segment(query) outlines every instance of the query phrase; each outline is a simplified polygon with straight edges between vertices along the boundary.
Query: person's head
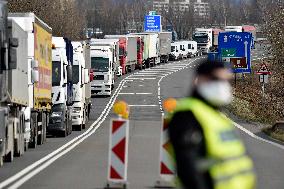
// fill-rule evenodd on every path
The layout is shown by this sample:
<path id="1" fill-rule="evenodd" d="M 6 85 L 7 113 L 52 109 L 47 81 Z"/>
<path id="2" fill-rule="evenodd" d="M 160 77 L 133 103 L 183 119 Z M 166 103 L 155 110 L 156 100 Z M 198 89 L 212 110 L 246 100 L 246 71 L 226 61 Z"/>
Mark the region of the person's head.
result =
<path id="1" fill-rule="evenodd" d="M 221 106 L 226 105 L 230 103 L 232 99 L 232 91 L 230 83 L 230 81 L 232 78 L 232 74 L 230 70 L 223 64 L 225 63 L 217 62 L 209 62 L 207 61 L 202 63 L 197 67 L 196 74 L 195 85 L 194 87 L 197 92 L 206 100 L 213 105 L 218 107 Z"/>

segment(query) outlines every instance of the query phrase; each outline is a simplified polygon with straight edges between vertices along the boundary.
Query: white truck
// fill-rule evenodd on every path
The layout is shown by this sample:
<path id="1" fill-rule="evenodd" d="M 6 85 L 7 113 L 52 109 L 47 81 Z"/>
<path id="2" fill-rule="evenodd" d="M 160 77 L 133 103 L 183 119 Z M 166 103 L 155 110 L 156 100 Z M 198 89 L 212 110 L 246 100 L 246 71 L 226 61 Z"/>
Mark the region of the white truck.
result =
<path id="1" fill-rule="evenodd" d="M 85 128 L 88 121 L 90 110 L 90 91 L 91 93 L 90 85 L 88 85 L 90 82 L 90 52 L 85 52 L 90 50 L 89 46 L 83 42 L 72 42 L 72 44 L 74 48 L 74 56 L 72 69 L 73 71 L 72 77 L 73 75 L 73 92 L 74 96 L 73 103 L 72 122 L 73 130 L 78 130 L 80 131 Z"/>
<path id="2" fill-rule="evenodd" d="M 193 40 L 197 42 L 198 46 L 202 51 L 203 53 L 207 53 L 209 52 L 211 47 L 213 46 L 213 42 L 212 29 L 198 28 L 195 31 L 194 35 L 193 33 Z"/>
<path id="3" fill-rule="evenodd" d="M 91 67 L 93 71 L 94 77 L 94 79 L 91 84 L 91 89 L 92 95 L 96 95 L 111 96 L 112 89 L 114 88 L 114 84 L 116 75 L 117 62 L 119 55 L 119 40 L 117 39 L 105 39 L 97 40 L 99 39 L 93 40 L 93 38 L 90 42 L 91 50 Z M 135 47 L 135 51 L 136 53 L 136 49 Z"/>
<path id="4" fill-rule="evenodd" d="M 73 100 L 72 89 L 72 72 L 73 52 L 73 48 L 69 40 L 65 38 L 61 37 L 52 37 L 52 108 L 48 126 L 47 129 L 48 134 L 55 135 L 60 135 L 64 137 L 72 133 L 72 115 L 71 117 Z M 72 51 L 72 53 L 69 52 Z"/>
<path id="5" fill-rule="evenodd" d="M 171 52 L 172 33 L 173 32 L 159 32 L 161 33 L 157 33 L 159 34 L 160 46 L 160 56 L 161 62 L 167 63 L 169 59 L 169 55 Z"/>
<path id="6" fill-rule="evenodd" d="M 28 142 L 30 147 L 35 148 L 37 144 L 42 144 L 46 139 L 46 129 L 48 124 L 52 101 L 51 97 L 52 87 L 52 49 L 51 51 L 52 43 L 52 29 L 48 25 L 38 18 L 35 14 L 31 13 L 12 13 L 8 15 L 10 19 L 15 21 L 26 33 L 28 37 L 28 49 L 27 47 L 28 55 L 26 58 L 28 61 L 27 65 L 28 81 L 24 86 L 28 91 L 29 101 L 28 107 L 24 108 L 25 116 L 25 131 L 30 134 L 25 135 L 25 141 Z"/>
<path id="7" fill-rule="evenodd" d="M 1 121 L 0 130 L 0 166 L 3 166 L 3 160 L 9 162 L 13 161 L 13 157 L 22 155 L 28 143 L 25 143 L 25 131 L 24 109 L 29 105 L 29 99 L 27 87 L 28 81 L 28 69 L 26 65 L 28 64 L 27 56 L 28 52 L 28 47 L 27 34 L 14 20 L 7 20 L 7 15 L 5 12 L 1 12 L 2 17 L 0 18 L 1 36 L 1 46 L 2 50 L 1 52 L 0 93 L 0 123 Z M 0 3 L 1 11 L 7 11 L 6 5 L 1 1 Z"/>

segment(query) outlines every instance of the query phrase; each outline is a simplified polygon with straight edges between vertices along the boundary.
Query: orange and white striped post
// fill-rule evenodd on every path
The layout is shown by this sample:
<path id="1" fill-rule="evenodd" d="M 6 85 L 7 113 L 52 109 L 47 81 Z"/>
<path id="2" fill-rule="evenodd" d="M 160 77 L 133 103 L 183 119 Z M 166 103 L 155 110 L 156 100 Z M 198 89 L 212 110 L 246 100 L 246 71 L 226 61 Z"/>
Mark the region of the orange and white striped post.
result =
<path id="1" fill-rule="evenodd" d="M 156 188 L 175 188 L 176 186 L 175 182 L 176 178 L 175 167 L 175 161 L 173 149 L 168 135 L 169 123 L 169 121 L 168 116 L 163 114 L 162 117 L 161 135 L 160 140 L 160 154 L 159 179 L 156 183 Z M 168 99 L 168 100 L 164 102 L 164 108 L 168 113 L 172 112 L 176 105 L 176 100 L 174 99 Z"/>
<path id="2" fill-rule="evenodd" d="M 128 153 L 129 131 L 129 122 L 128 118 L 129 112 L 128 106 L 125 102 L 119 101 L 114 106 L 114 112 L 120 116 L 116 119 L 112 119 L 110 127 L 109 153 L 108 162 L 108 173 L 107 184 L 106 188 L 127 188 L 127 177 L 128 157 Z"/>

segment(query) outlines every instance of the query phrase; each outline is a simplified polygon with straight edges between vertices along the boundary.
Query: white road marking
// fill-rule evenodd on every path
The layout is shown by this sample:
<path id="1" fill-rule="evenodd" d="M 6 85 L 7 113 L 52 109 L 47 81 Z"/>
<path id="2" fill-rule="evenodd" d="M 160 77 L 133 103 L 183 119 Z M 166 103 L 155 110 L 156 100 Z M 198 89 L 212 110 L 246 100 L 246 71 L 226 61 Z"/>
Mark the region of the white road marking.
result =
<path id="1" fill-rule="evenodd" d="M 135 93 L 138 95 L 152 95 L 152 93 Z"/>
<path id="2" fill-rule="evenodd" d="M 157 107 L 159 105 L 129 105 L 129 107 Z"/>
<path id="3" fill-rule="evenodd" d="M 155 80 L 157 78 L 133 78 L 131 77 L 132 80 Z"/>
<path id="4" fill-rule="evenodd" d="M 153 93 L 119 93 L 119 95 L 150 95 Z"/>
<path id="5" fill-rule="evenodd" d="M 135 93 L 119 93 L 119 95 L 135 95 Z"/>
<path id="6" fill-rule="evenodd" d="M 284 146 L 275 142 L 268 140 L 267 140 L 256 135 L 250 131 L 246 129 L 242 126 L 234 122 L 234 125 L 239 129 L 246 133 L 248 135 L 252 137 L 253 138 L 266 143 L 270 144 L 279 148 L 283 150 L 284 150 Z"/>

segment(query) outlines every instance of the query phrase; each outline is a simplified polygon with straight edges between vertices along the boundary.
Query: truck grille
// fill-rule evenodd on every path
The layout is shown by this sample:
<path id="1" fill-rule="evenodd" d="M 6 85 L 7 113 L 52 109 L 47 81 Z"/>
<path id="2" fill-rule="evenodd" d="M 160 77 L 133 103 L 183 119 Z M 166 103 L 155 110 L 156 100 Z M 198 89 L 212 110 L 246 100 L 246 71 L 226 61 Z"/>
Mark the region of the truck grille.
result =
<path id="1" fill-rule="evenodd" d="M 92 90 L 92 94 L 96 94 L 102 91 L 100 90 Z"/>
<path id="2" fill-rule="evenodd" d="M 94 78 L 94 80 L 104 80 L 104 75 L 95 75 Z"/>

